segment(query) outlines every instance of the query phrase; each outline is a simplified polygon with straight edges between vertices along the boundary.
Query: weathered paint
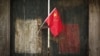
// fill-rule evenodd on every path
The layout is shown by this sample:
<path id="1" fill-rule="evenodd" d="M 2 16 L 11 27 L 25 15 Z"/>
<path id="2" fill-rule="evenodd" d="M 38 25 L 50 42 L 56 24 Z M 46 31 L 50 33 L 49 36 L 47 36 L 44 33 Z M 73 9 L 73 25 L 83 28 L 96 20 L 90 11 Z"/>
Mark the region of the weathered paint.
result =
<path id="1" fill-rule="evenodd" d="M 41 53 L 42 49 L 42 37 L 41 34 L 40 36 L 38 32 L 39 28 L 38 24 L 39 25 L 38 19 L 32 20 L 26 20 L 16 19 L 15 28 L 15 53 L 34 53 L 32 54 L 37 53 Z M 40 19 L 39 18 L 39 20 L 40 20 Z M 41 23 L 40 22 L 40 24 L 41 24 Z M 41 31 L 40 30 L 40 32 L 41 32 Z"/>
<path id="2" fill-rule="evenodd" d="M 63 35 L 60 37 L 59 38 L 59 44 L 58 42 L 59 46 L 59 53 L 62 54 L 70 53 L 71 54 L 76 54 L 80 53 L 80 36 L 79 25 L 77 24 L 65 24 L 67 25 L 63 25 L 65 26 L 64 29 Z"/>
<path id="3" fill-rule="evenodd" d="M 36 33 L 39 28 L 40 25 L 42 20 L 45 19 L 44 15 L 45 17 L 47 13 L 46 9 L 47 10 L 46 8 L 42 8 L 44 5 L 44 7 L 48 6 L 46 5 L 47 3 L 43 1 L 48 1 L 46 0 L 41 1 L 35 0 L 12 0 L 11 3 L 11 12 L 12 10 L 11 15 L 11 34 L 12 32 L 11 37 L 11 55 L 14 56 L 33 56 L 31 55 L 35 56 L 33 55 L 38 56 L 47 56 L 47 40 L 46 36 L 43 36 L 47 34 L 45 33 L 44 35 L 44 31 L 46 30 L 43 29 L 42 37 L 41 35 L 37 36 Z M 39 21 L 37 20 L 40 19 Z M 31 47 L 33 48 L 30 48 Z"/>

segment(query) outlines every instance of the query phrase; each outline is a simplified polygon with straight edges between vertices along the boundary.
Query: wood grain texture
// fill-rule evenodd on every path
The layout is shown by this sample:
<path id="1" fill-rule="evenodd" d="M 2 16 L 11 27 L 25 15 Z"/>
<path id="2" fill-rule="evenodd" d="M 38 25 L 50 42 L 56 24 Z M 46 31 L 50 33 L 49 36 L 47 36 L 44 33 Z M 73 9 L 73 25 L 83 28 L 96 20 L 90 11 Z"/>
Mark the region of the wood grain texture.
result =
<path id="1" fill-rule="evenodd" d="M 38 32 L 39 26 L 38 28 L 39 22 L 41 20 L 35 19 L 37 20 L 25 20 L 17 19 L 15 25 L 15 53 L 31 53 L 36 54 L 37 53 L 41 53 L 42 49 L 42 39 L 41 35 L 38 34 Z M 40 24 L 41 24 L 41 23 L 40 22 Z M 40 32 L 41 32 L 41 31 L 40 30 Z"/>
<path id="2" fill-rule="evenodd" d="M 10 28 L 10 0 L 0 0 L 0 56 L 10 56 L 10 51 L 9 53 L 10 49 L 10 31 L 9 33 L 10 29 L 9 26 Z"/>
<path id="3" fill-rule="evenodd" d="M 100 22 L 100 4 L 99 0 L 90 0 L 89 3 L 89 56 L 100 56 L 99 52 L 100 54 L 100 43 L 99 45 L 100 41 L 100 26 L 99 28 L 100 24 L 99 26 Z"/>

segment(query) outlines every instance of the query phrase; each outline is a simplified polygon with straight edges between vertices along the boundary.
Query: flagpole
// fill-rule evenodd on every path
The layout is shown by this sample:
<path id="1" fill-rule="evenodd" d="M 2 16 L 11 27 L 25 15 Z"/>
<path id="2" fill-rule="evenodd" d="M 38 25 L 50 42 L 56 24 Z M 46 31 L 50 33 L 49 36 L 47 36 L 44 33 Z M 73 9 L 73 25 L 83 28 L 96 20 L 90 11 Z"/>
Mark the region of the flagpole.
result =
<path id="1" fill-rule="evenodd" d="M 48 50 L 49 52 L 50 44 L 50 28 L 48 26 Z M 48 16 L 50 12 L 50 0 L 48 0 Z"/>

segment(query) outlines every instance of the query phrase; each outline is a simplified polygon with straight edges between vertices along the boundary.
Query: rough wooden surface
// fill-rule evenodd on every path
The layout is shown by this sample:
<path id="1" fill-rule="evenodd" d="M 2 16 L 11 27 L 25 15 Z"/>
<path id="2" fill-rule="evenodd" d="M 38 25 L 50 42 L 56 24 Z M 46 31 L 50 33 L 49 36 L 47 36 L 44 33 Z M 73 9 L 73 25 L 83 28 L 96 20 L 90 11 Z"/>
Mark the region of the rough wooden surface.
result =
<path id="1" fill-rule="evenodd" d="M 10 16 L 9 11 L 10 13 L 9 7 L 10 9 L 9 4 L 10 6 L 10 0 L 0 0 L 0 56 L 9 56 L 10 52 L 9 53 L 10 49 L 9 51 L 10 47 L 9 49 L 10 43 L 10 39 L 9 34 L 10 36 L 9 32 L 10 34 L 9 29 L 10 31 L 9 24 L 10 26 L 9 22 L 10 18 L 8 17 Z"/>
<path id="2" fill-rule="evenodd" d="M 32 20 L 26 20 L 16 19 L 15 28 L 15 53 L 31 53 L 36 54 L 37 53 L 41 53 L 42 49 L 42 36 L 38 34 L 39 26 L 38 28 L 39 22 L 40 20 L 40 25 L 41 23 L 40 19 L 39 21 L 38 19 Z M 40 32 L 41 32 L 41 31 L 40 30 Z"/>
<path id="3" fill-rule="evenodd" d="M 100 56 L 100 1 L 98 0 L 90 0 L 89 3 L 89 56 Z"/>

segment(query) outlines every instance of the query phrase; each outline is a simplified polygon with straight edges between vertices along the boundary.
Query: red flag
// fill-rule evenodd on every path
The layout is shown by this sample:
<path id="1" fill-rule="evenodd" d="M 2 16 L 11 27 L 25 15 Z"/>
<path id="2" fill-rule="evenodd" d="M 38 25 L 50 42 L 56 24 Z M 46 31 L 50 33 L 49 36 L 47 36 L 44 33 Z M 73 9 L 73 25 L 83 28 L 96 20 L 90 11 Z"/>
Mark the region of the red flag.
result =
<path id="1" fill-rule="evenodd" d="M 57 9 L 55 7 L 46 19 L 46 22 L 50 29 L 50 30 L 54 37 L 57 37 L 55 36 L 59 35 L 60 31 L 61 33 L 63 29 L 63 24 L 59 13 Z"/>

